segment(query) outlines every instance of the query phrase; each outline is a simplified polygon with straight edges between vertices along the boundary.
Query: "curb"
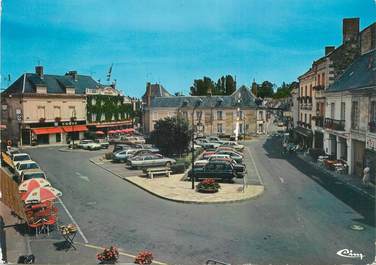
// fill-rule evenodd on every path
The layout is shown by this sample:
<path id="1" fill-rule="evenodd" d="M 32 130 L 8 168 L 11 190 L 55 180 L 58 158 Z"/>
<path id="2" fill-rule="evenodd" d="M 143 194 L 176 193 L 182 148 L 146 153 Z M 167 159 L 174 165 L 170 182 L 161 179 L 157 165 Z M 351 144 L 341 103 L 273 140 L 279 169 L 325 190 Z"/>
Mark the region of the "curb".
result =
<path id="1" fill-rule="evenodd" d="M 228 204 L 241 202 L 250 200 L 255 199 L 261 196 L 265 191 L 265 186 L 262 187 L 264 187 L 263 191 L 256 195 L 252 197 L 248 198 L 232 200 L 215 202 L 205 202 L 191 201 L 175 199 L 163 196 L 145 188 L 136 183 L 133 182 L 126 178 L 122 177 L 119 175 L 106 168 L 101 165 L 96 163 L 93 159 L 89 159 L 89 161 L 115 176 L 145 191 L 150 194 L 162 199 L 174 202 L 188 204 Z"/>

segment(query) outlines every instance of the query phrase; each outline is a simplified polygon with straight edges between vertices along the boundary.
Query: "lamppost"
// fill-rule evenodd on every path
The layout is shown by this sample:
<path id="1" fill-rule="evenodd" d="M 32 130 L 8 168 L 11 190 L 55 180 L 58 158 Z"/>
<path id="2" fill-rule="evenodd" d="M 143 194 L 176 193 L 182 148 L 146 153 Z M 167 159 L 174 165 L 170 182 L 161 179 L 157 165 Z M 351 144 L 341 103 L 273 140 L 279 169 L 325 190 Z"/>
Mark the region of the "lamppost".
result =
<path id="1" fill-rule="evenodd" d="M 75 109 L 73 109 L 72 114 L 71 120 L 72 128 L 72 133 L 71 131 L 72 135 L 72 149 L 74 149 L 74 123 L 76 119 L 76 113 Z"/>
<path id="2" fill-rule="evenodd" d="M 202 102 L 202 100 L 200 97 L 195 103 L 194 108 L 193 106 L 192 117 L 192 140 L 191 144 L 192 158 L 192 174 L 191 179 L 192 185 L 192 189 L 194 189 L 195 176 L 194 169 L 194 113 L 196 109 L 196 108 L 200 106 Z"/>

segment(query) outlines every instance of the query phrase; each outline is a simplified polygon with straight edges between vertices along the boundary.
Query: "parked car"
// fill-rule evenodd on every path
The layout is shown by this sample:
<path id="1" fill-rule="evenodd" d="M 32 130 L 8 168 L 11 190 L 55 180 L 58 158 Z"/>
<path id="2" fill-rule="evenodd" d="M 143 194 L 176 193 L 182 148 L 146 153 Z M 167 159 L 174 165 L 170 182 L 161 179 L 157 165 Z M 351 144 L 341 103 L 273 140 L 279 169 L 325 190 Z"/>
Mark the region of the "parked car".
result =
<path id="1" fill-rule="evenodd" d="M 33 169 L 29 170 L 23 171 L 18 179 L 18 183 L 21 183 L 26 180 L 36 178 L 42 178 L 47 179 L 46 174 L 42 171 L 39 169 Z"/>
<path id="2" fill-rule="evenodd" d="M 16 177 L 20 177 L 22 172 L 26 170 L 37 169 L 39 169 L 40 168 L 38 164 L 34 161 L 30 160 L 25 160 L 27 161 L 23 161 L 19 163 L 18 163 L 15 169 L 15 173 Z"/>
<path id="3" fill-rule="evenodd" d="M 146 143 L 145 139 L 141 138 L 143 137 L 132 136 L 128 136 L 130 137 L 126 137 L 124 141 L 126 142 L 124 143 L 131 144 L 144 144 Z"/>
<path id="4" fill-rule="evenodd" d="M 229 163 L 221 161 L 211 161 L 213 162 L 209 162 L 206 166 L 202 167 L 195 167 L 191 169 L 188 173 L 188 177 L 191 179 L 193 176 L 197 179 L 213 178 L 214 179 L 221 181 L 229 182 L 233 180 L 233 179 L 237 177 L 237 174 L 233 166 Z"/>
<path id="5" fill-rule="evenodd" d="M 199 145 L 206 150 L 209 149 L 214 149 L 220 146 L 220 143 L 214 142 L 210 142 L 209 140 L 205 139 L 197 139 L 196 142 L 197 145 Z"/>
<path id="6" fill-rule="evenodd" d="M 215 154 L 215 151 L 205 151 L 204 153 L 203 151 L 202 158 L 202 159 L 206 160 L 209 159 L 210 156 Z"/>
<path id="7" fill-rule="evenodd" d="M 212 143 L 217 143 L 222 144 L 224 141 L 219 138 L 220 137 L 214 136 L 211 136 L 207 137 L 207 140 Z"/>
<path id="8" fill-rule="evenodd" d="M 217 158 L 230 158 L 230 156 L 226 154 L 218 154 L 216 153 L 210 156 L 209 157 L 208 159 L 209 161 Z"/>
<path id="9" fill-rule="evenodd" d="M 221 146 L 219 147 L 215 150 L 216 153 L 223 150 L 227 151 L 231 151 L 236 152 L 236 150 L 234 148 L 230 147 Z"/>
<path id="10" fill-rule="evenodd" d="M 114 148 L 112 152 L 115 153 L 119 151 L 123 150 L 136 149 L 131 146 L 126 144 L 115 144 Z"/>
<path id="11" fill-rule="evenodd" d="M 101 144 L 93 141 L 94 140 L 80 140 L 78 144 L 76 145 L 80 148 L 87 150 L 98 150 L 102 148 Z"/>
<path id="12" fill-rule="evenodd" d="M 231 151 L 225 150 L 221 150 L 217 152 L 217 155 L 221 154 L 230 156 L 233 159 L 238 163 L 242 163 L 243 161 L 243 156 L 238 153 Z"/>
<path id="13" fill-rule="evenodd" d="M 121 162 L 125 163 L 128 159 L 130 157 L 134 155 L 137 151 L 136 149 L 127 149 L 125 150 L 121 150 L 117 152 L 113 153 L 112 161 L 115 162 Z"/>
<path id="14" fill-rule="evenodd" d="M 25 161 L 31 160 L 31 159 L 29 155 L 25 153 L 20 153 L 17 151 L 5 151 L 7 152 L 2 152 L 2 160 L 6 166 L 7 165 L 13 173 L 18 163 Z"/>
<path id="15" fill-rule="evenodd" d="M 244 145 L 241 145 L 239 144 L 235 141 L 226 141 L 224 142 L 223 142 L 221 146 L 224 147 L 230 147 L 236 150 L 237 151 L 243 151 L 244 147 Z"/>
<path id="16" fill-rule="evenodd" d="M 176 163 L 176 161 L 175 160 L 170 158 L 164 157 L 161 155 L 155 154 L 151 154 L 153 155 L 136 156 L 129 158 L 127 164 L 132 168 L 139 168 L 150 167 L 163 166 L 170 167 L 171 165 Z"/>
<path id="17" fill-rule="evenodd" d="M 102 149 L 107 149 L 109 147 L 110 143 L 105 139 L 98 139 L 94 142 L 96 142 L 100 144 Z"/>
<path id="18" fill-rule="evenodd" d="M 210 161 L 211 162 L 222 161 L 228 163 L 230 163 L 233 167 L 236 173 L 238 178 L 243 178 L 246 172 L 246 166 L 244 164 L 240 164 L 238 163 L 234 160 L 230 158 L 215 158 Z"/>
<path id="19" fill-rule="evenodd" d="M 155 149 L 151 148 L 149 149 L 136 149 L 136 152 L 132 155 L 135 156 L 139 156 L 153 154 L 157 154 L 159 153 L 159 149 Z"/>

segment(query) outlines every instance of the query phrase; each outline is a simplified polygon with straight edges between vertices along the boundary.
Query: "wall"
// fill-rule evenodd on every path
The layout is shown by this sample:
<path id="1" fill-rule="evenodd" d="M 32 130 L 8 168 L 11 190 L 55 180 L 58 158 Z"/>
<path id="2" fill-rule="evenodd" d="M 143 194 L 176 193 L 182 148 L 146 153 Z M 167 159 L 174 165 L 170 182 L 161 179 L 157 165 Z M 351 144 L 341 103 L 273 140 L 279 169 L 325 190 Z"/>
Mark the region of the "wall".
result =
<path id="1" fill-rule="evenodd" d="M 68 120 L 72 117 L 72 111 L 68 108 L 71 106 L 75 106 L 76 116 L 76 120 L 86 120 L 86 101 L 84 96 L 66 97 L 55 97 L 51 95 L 47 97 L 30 97 L 24 96 L 22 101 L 24 117 L 23 118 L 23 122 L 28 123 L 35 122 L 39 122 L 40 117 L 38 111 L 38 106 L 44 106 L 45 110 L 46 122 L 50 122 L 55 120 L 54 106 L 59 106 L 61 113 L 61 121 Z"/>

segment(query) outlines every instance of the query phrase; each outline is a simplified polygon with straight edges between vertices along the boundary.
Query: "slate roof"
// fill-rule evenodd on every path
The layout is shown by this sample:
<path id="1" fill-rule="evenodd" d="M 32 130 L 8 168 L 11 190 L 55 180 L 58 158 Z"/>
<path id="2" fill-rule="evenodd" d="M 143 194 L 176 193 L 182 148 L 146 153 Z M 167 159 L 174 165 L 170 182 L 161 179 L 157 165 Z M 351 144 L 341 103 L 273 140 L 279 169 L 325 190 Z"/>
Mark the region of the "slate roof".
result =
<path id="1" fill-rule="evenodd" d="M 371 51 L 371 52 L 364 54 L 357 58 L 333 84 L 328 87 L 327 91 L 330 92 L 343 91 L 360 89 L 373 86 L 376 87 L 376 50 Z"/>
<path id="2" fill-rule="evenodd" d="M 36 86 L 47 86 L 47 93 L 56 94 L 65 94 L 65 88 L 75 88 L 75 94 L 85 94 L 87 88 L 97 88 L 102 86 L 94 80 L 91 76 L 82 75 L 78 75 L 75 81 L 72 76 L 68 75 L 51 75 L 45 74 L 42 80 L 37 74 L 31 73 L 26 73 L 25 84 L 24 83 L 24 75 L 22 75 L 11 85 L 2 93 L 9 94 L 34 93 L 36 92 Z M 26 89 L 23 92 L 23 87 Z"/>
<path id="3" fill-rule="evenodd" d="M 151 99 L 155 98 L 156 97 L 162 97 L 171 96 L 171 95 L 162 85 L 158 84 L 150 84 L 150 88 L 151 96 L 150 94 Z M 142 97 L 142 101 L 145 102 L 147 101 L 147 90 L 144 95 Z"/>
<path id="4" fill-rule="evenodd" d="M 198 108 L 211 108 L 215 107 L 222 108 L 232 108 L 236 107 L 247 108 L 247 107 L 256 108 L 255 98 L 251 92 L 246 86 L 242 86 L 231 95 L 225 96 L 172 96 L 156 97 L 152 99 L 151 104 L 151 108 L 161 108 L 165 107 L 168 108 L 191 107 L 195 106 L 196 102 L 201 98 L 202 102 Z"/>

